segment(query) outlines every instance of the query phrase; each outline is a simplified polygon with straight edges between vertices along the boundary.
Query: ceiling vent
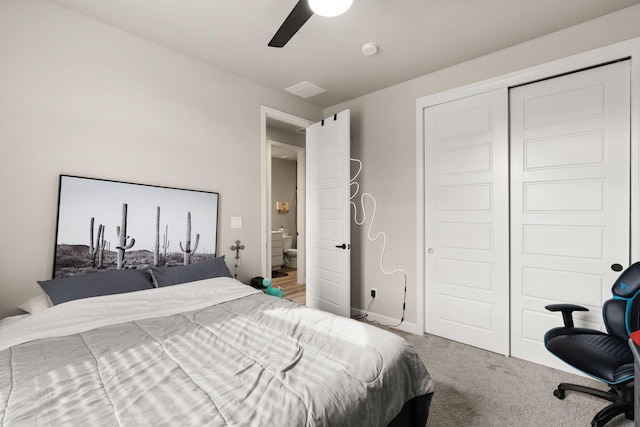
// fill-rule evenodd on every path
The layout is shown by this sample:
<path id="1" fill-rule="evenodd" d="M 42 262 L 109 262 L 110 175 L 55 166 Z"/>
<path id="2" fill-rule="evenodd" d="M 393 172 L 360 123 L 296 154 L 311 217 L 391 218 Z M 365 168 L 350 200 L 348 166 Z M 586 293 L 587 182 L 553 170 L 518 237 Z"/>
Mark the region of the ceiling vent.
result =
<path id="1" fill-rule="evenodd" d="M 300 83 L 285 89 L 287 91 L 300 97 L 304 98 L 308 98 L 327 91 L 323 89 L 312 83 L 307 81 L 304 81 Z"/>

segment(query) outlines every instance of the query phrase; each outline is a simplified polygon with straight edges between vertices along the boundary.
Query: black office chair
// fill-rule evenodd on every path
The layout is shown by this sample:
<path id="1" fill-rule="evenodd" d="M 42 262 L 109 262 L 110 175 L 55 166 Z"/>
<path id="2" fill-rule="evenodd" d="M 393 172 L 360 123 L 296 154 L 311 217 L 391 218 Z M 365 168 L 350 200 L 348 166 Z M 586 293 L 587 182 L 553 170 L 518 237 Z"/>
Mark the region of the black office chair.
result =
<path id="1" fill-rule="evenodd" d="M 552 329 L 545 334 L 544 341 L 546 348 L 552 353 L 568 364 L 592 377 L 608 384 L 610 388 L 608 392 L 589 387 L 573 384 L 561 383 L 553 393 L 560 399 L 564 399 L 566 389 L 594 395 L 612 402 L 594 416 L 591 425 L 600 427 L 616 416 L 624 413 L 627 419 L 633 419 L 634 412 L 633 405 L 634 390 L 633 386 L 634 374 L 634 358 L 628 342 L 630 333 L 640 329 L 640 261 L 629 267 L 621 274 L 612 287 L 613 298 L 604 302 L 602 310 L 603 318 L 608 334 L 598 330 L 574 327 L 572 312 L 577 311 L 588 311 L 587 308 L 571 304 L 554 304 L 546 306 L 549 311 L 561 311 L 565 326 Z"/>

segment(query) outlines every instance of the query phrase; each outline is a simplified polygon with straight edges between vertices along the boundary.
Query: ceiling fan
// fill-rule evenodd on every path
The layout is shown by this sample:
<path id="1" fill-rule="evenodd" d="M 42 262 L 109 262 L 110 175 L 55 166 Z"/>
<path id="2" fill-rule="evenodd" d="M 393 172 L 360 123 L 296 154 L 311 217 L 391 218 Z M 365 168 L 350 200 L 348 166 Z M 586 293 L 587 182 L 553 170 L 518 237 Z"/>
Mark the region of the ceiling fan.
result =
<path id="1" fill-rule="evenodd" d="M 336 16 L 345 12 L 351 5 L 353 0 L 299 0 L 268 44 L 268 46 L 282 48 L 290 40 L 314 13 L 323 16 Z"/>

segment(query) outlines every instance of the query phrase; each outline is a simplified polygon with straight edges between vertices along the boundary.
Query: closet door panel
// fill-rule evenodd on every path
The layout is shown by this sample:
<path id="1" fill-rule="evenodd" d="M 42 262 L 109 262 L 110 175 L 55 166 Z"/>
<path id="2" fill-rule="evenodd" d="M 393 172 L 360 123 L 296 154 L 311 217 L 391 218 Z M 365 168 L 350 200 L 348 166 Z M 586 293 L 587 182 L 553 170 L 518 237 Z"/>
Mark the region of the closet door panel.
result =
<path id="1" fill-rule="evenodd" d="M 501 90 L 430 107 L 424 110 L 426 218 L 425 226 L 427 251 L 425 262 L 427 272 L 426 301 L 426 332 L 503 354 L 508 354 L 509 348 L 508 202 L 507 91 Z"/>
<path id="2" fill-rule="evenodd" d="M 530 171 L 538 169 L 549 169 L 557 167 L 563 167 L 589 165 L 603 165 L 605 162 L 605 135 L 603 131 L 598 130 L 593 132 L 537 139 L 523 142 L 524 170 Z"/>
<path id="3" fill-rule="evenodd" d="M 626 61 L 514 88 L 510 91 L 511 273 L 511 352 L 514 356 L 562 369 L 568 368 L 545 350 L 543 343 L 544 334 L 549 329 L 562 324 L 561 316 L 543 309 L 546 304 L 564 302 L 586 305 L 591 311 L 576 314 L 576 324 L 580 326 L 602 328 L 601 309 L 603 301 L 611 297 L 610 288 L 617 275 L 610 267 L 614 262 L 628 266 L 630 239 L 630 70 Z"/>

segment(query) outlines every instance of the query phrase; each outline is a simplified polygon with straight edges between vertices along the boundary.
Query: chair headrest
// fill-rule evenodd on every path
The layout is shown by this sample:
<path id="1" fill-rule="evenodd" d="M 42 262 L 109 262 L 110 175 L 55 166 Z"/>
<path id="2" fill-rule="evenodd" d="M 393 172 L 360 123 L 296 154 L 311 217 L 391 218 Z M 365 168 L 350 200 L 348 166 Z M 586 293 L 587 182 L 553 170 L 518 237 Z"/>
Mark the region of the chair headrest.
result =
<path id="1" fill-rule="evenodd" d="M 640 262 L 636 262 L 623 271 L 616 281 L 614 283 L 612 287 L 612 293 L 617 296 L 625 298 L 629 298 L 636 294 L 640 289 Z"/>

